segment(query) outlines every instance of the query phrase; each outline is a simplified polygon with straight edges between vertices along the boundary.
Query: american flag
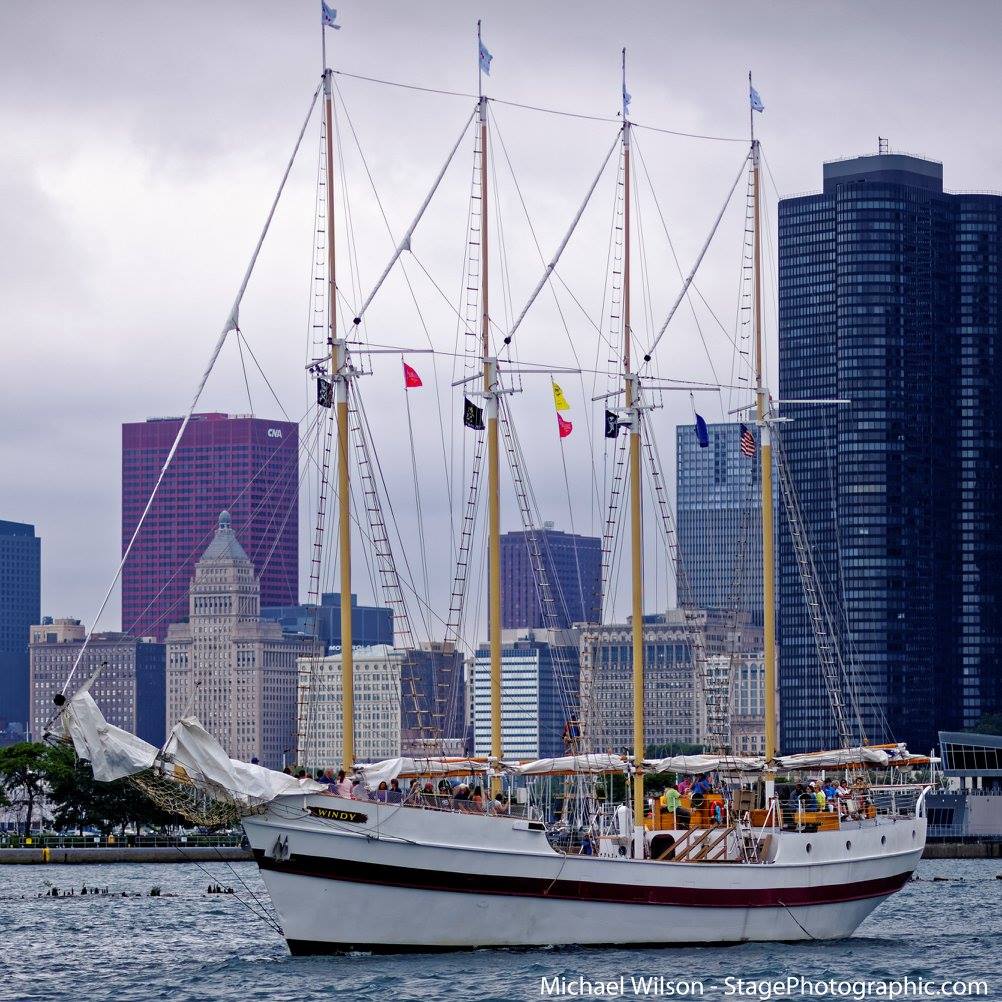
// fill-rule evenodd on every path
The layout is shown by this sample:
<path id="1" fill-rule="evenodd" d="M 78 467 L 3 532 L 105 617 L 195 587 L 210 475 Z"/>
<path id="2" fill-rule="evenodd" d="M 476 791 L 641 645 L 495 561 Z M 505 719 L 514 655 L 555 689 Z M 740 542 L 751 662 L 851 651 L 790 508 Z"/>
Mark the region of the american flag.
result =
<path id="1" fill-rule="evenodd" d="M 756 454 L 756 444 L 754 436 L 751 430 L 745 425 L 741 423 L 740 430 L 740 450 L 743 455 L 750 458 L 754 458 Z"/>

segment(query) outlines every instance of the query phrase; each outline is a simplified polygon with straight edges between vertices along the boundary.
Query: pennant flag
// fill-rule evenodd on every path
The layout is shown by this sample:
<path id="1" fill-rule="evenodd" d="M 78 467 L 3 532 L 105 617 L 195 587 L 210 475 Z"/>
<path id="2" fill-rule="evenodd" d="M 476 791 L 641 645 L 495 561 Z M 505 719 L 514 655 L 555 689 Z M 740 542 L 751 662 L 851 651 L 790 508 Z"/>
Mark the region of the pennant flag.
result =
<path id="1" fill-rule="evenodd" d="M 700 448 L 707 448 L 709 445 L 708 429 L 704 418 L 697 413 L 695 415 L 696 423 L 695 427 L 697 439 Z"/>
<path id="2" fill-rule="evenodd" d="M 750 458 L 754 458 L 756 454 L 756 444 L 754 436 L 751 430 L 745 424 L 740 424 L 740 450 L 743 455 Z"/>
<path id="3" fill-rule="evenodd" d="M 483 409 L 472 403 L 468 398 L 464 398 L 464 403 L 463 422 L 465 426 L 477 430 L 483 430 L 485 427 L 483 419 Z"/>
<path id="4" fill-rule="evenodd" d="M 336 30 L 340 30 L 341 26 L 336 23 L 337 14 L 337 10 L 330 7 L 322 0 L 321 0 L 322 12 L 322 23 L 323 27 L 330 27 Z"/>
<path id="5" fill-rule="evenodd" d="M 558 411 L 556 416 L 557 418 L 559 438 L 567 438 L 571 433 L 573 429 L 573 425 L 571 421 L 564 419 Z"/>
<path id="6" fill-rule="evenodd" d="M 413 388 L 422 387 L 423 383 L 419 375 L 416 370 L 405 362 L 403 362 L 404 384 L 406 389 Z"/>
<path id="7" fill-rule="evenodd" d="M 622 94 L 623 100 L 624 112 L 627 113 L 629 112 L 629 106 L 632 99 L 630 94 L 627 90 L 624 81 Z"/>
<path id="8" fill-rule="evenodd" d="M 570 410 L 570 406 L 560 386 L 556 383 L 552 381 L 552 386 L 556 410 L 559 411 Z"/>
<path id="9" fill-rule="evenodd" d="M 490 68 L 493 57 L 481 40 L 479 43 L 479 64 L 481 72 L 489 76 L 490 74 Z"/>
<path id="10" fill-rule="evenodd" d="M 318 405 L 329 408 L 333 406 L 334 398 L 334 389 L 333 382 L 323 377 L 319 377 L 317 381 L 317 399 Z"/>
<path id="11" fill-rule="evenodd" d="M 756 89 L 752 86 L 750 86 L 749 96 L 751 109 L 756 112 L 764 112 L 765 107 Z"/>

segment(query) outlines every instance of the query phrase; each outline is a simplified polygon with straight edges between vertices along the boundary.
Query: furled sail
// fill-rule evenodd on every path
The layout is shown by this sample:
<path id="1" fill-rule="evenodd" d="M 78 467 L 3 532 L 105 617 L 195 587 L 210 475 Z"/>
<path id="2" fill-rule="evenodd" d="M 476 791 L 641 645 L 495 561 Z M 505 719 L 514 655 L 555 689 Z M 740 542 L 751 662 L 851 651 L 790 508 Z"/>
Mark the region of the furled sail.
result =
<path id="1" fill-rule="evenodd" d="M 166 778 L 191 784 L 218 798 L 252 806 L 266 803 L 284 794 L 323 792 L 327 787 L 308 779 L 298 780 L 290 775 L 229 758 L 219 742 L 209 734 L 195 717 L 182 719 L 172 730 L 163 751 L 125 730 L 108 724 L 88 689 L 84 687 L 65 703 L 59 715 L 60 736 L 71 741 L 78 757 L 90 762 L 95 779 L 100 782 L 108 782 L 140 774 L 158 766 Z"/>

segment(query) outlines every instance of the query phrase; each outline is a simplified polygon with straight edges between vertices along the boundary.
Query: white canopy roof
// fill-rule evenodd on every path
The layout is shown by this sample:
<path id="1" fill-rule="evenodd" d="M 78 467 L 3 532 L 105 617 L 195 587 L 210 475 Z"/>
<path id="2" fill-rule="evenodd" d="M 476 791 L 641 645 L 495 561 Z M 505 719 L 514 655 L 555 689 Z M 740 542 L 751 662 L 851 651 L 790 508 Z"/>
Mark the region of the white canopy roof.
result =
<path id="1" fill-rule="evenodd" d="M 393 779 L 403 776 L 410 778 L 425 778 L 486 773 L 487 769 L 486 762 L 474 759 L 429 757 L 425 758 L 400 757 L 373 763 L 357 765 L 356 770 L 362 777 L 367 788 L 376 789 L 381 782 L 389 782 Z"/>
<path id="2" fill-rule="evenodd" d="M 625 758 L 617 755 L 595 753 L 542 759 L 519 764 L 506 765 L 506 770 L 519 775 L 537 775 L 561 773 L 595 773 L 626 772 L 629 764 Z"/>
<path id="3" fill-rule="evenodd" d="M 761 758 L 743 757 L 702 754 L 672 756 L 655 760 L 645 760 L 644 764 L 646 771 L 654 773 L 670 772 L 692 774 L 703 774 L 714 771 L 729 772 L 762 771 L 765 765 L 765 760 Z"/>

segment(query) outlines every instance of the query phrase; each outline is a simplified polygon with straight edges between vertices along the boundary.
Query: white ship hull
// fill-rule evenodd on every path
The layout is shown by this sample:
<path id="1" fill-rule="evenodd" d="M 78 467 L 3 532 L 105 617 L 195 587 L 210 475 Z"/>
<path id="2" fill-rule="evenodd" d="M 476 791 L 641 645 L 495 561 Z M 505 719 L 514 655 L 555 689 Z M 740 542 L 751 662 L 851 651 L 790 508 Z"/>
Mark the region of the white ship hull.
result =
<path id="1" fill-rule="evenodd" d="M 282 798 L 244 824 L 292 953 L 422 950 L 555 945 L 640 945 L 829 939 L 848 937 L 875 907 L 907 881 L 923 852 L 925 818 L 881 818 L 838 831 L 773 834 L 767 863 L 662 862 L 560 854 L 549 846 L 544 832 L 521 821 L 312 796 Z M 311 807 L 328 815 L 321 818 L 307 813 Z"/>

